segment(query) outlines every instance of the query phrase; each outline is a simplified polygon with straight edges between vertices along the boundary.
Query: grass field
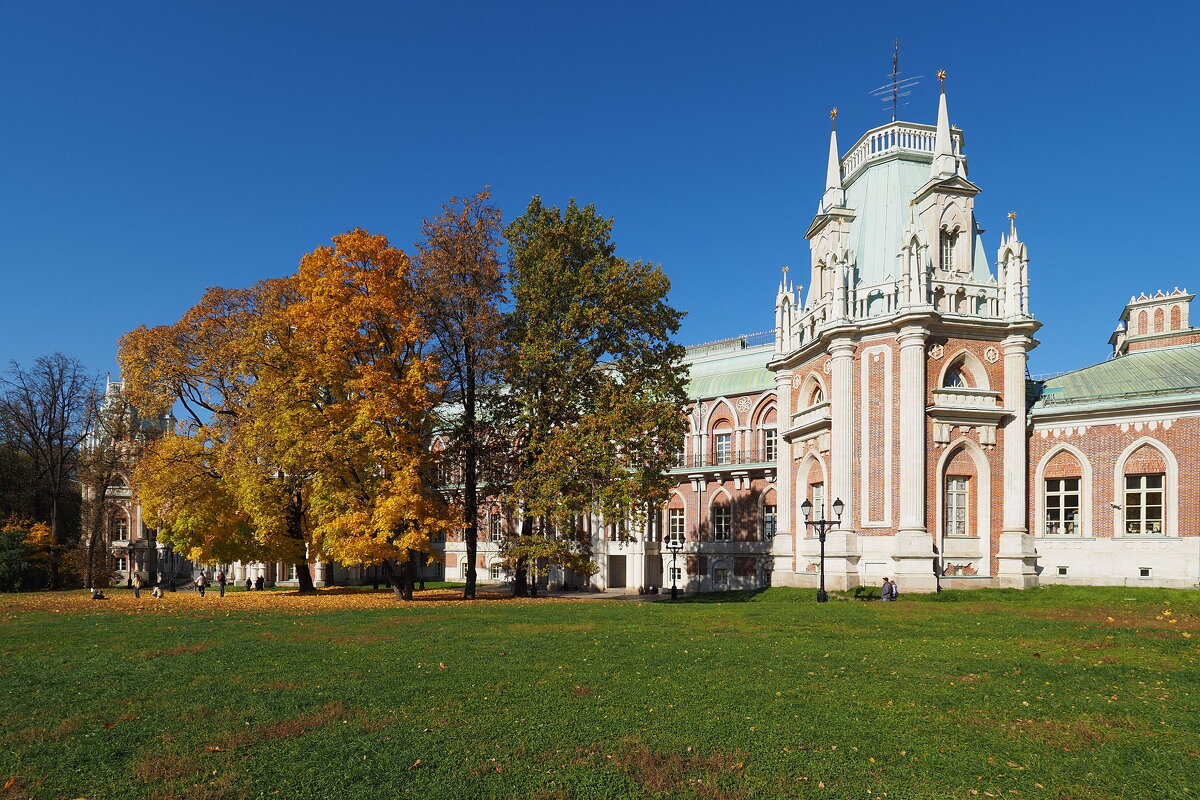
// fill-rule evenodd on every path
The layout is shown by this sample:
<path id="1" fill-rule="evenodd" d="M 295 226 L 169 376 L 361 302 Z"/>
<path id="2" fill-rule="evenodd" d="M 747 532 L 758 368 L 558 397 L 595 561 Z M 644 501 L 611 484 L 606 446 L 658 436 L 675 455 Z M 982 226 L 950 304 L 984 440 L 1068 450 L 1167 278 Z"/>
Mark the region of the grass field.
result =
<path id="1" fill-rule="evenodd" d="M 0 798 L 390 798 L 756 798 L 760 797 L 1015 798 L 1179 798 L 1200 795 L 1200 592 L 1056 587 L 1023 592 L 982 590 L 882 603 L 846 599 L 816 605 L 811 593 L 788 590 L 670 602 L 454 600 L 453 590 L 432 590 L 413 603 L 397 604 L 387 592 L 330 591 L 312 599 L 279 592 L 135 599 L 126 591 L 98 603 L 79 593 L 0 595 Z"/>

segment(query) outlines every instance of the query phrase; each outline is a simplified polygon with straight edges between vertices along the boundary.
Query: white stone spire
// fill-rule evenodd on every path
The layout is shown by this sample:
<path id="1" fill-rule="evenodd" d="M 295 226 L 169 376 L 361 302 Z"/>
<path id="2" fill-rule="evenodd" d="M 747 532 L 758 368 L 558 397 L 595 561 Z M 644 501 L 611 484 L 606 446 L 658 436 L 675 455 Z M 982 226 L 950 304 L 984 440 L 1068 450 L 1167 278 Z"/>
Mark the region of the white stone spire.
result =
<path id="1" fill-rule="evenodd" d="M 836 119 L 838 111 L 836 107 L 831 110 L 830 114 L 832 125 L 827 166 L 827 174 L 825 191 L 819 209 L 819 213 L 827 213 L 830 209 L 844 207 L 845 201 L 845 195 L 842 182 L 841 168 L 836 131 Z"/>
<path id="2" fill-rule="evenodd" d="M 948 117 L 947 102 L 944 83 L 946 75 L 944 70 L 939 70 L 937 74 L 941 87 L 936 133 L 934 156 L 931 168 L 931 178 L 938 179 L 945 179 L 957 174 L 957 160 L 955 156 Z"/>

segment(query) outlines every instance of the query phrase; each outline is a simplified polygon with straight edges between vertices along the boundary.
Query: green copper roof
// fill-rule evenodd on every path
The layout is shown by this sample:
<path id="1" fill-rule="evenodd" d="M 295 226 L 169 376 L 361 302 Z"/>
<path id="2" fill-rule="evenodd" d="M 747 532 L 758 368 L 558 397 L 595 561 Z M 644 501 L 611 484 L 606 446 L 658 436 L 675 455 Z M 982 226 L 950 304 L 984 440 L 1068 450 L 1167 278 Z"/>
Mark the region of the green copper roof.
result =
<path id="1" fill-rule="evenodd" d="M 1196 394 L 1200 399 L 1200 345 L 1185 345 L 1133 352 L 1105 362 L 1067 373 L 1045 381 L 1034 409 L 1045 409 L 1072 403 L 1134 403 L 1150 397 L 1177 394 Z"/>
<path id="2" fill-rule="evenodd" d="M 880 284 L 889 276 L 898 277 L 898 254 L 902 244 L 901 237 L 913 211 L 909 204 L 917 191 L 930 181 L 930 162 L 914 154 L 904 153 L 891 158 L 885 158 L 863 170 L 845 187 L 847 207 L 854 211 L 855 219 L 849 226 L 850 243 L 855 253 L 859 280 L 868 285 Z M 986 281 L 992 274 L 981 238 L 973 231 L 974 274 L 975 280 Z"/>
<path id="3" fill-rule="evenodd" d="M 776 386 L 775 375 L 765 367 L 774 354 L 774 343 L 743 348 L 735 343 L 723 352 L 710 352 L 702 356 L 690 359 L 687 392 L 689 399 L 728 396 L 771 389 Z"/>

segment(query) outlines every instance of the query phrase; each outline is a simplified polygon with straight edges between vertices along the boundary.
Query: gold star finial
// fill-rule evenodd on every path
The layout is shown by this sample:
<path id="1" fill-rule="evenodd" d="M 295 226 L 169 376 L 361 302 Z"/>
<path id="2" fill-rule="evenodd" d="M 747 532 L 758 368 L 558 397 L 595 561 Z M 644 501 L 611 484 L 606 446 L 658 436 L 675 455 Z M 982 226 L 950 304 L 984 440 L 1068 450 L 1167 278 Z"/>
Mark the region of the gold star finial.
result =
<path id="1" fill-rule="evenodd" d="M 838 113 L 838 107 L 833 107 L 830 112 L 830 116 L 831 120 L 836 120 Z"/>
<path id="2" fill-rule="evenodd" d="M 785 275 L 789 271 L 789 267 L 785 265 L 785 266 L 782 267 L 782 270 Z"/>
<path id="3" fill-rule="evenodd" d="M 1008 219 L 1013 220 L 1017 217 L 1017 213 L 1015 211 L 1012 211 L 1008 212 Z"/>
<path id="4" fill-rule="evenodd" d="M 947 76 L 946 70 L 942 69 L 939 69 L 936 74 L 937 79 L 941 82 L 945 83 L 944 82 Z"/>

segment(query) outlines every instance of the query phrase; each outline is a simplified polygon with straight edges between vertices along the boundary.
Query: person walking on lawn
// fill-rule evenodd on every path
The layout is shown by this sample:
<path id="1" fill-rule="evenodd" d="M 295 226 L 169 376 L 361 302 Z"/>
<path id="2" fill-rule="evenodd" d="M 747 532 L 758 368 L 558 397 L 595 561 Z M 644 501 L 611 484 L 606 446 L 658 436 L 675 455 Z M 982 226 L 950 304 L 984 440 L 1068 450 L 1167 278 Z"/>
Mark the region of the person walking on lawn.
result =
<path id="1" fill-rule="evenodd" d="M 891 589 L 891 585 L 888 578 L 884 577 L 881 589 L 881 600 L 886 601 L 892 600 Z"/>
<path id="2" fill-rule="evenodd" d="M 132 581 L 132 587 L 134 591 L 135 598 L 140 598 L 140 591 L 142 587 L 142 579 L 139 573 L 135 572 Z"/>
<path id="3" fill-rule="evenodd" d="M 208 583 L 207 577 L 202 570 L 195 579 L 195 585 L 197 591 L 201 597 L 205 597 L 205 589 Z"/>
<path id="4" fill-rule="evenodd" d="M 222 569 L 216 573 L 215 579 L 219 588 L 219 597 L 224 597 L 226 581 L 226 576 Z"/>

